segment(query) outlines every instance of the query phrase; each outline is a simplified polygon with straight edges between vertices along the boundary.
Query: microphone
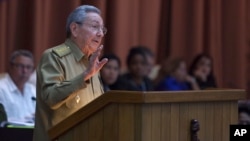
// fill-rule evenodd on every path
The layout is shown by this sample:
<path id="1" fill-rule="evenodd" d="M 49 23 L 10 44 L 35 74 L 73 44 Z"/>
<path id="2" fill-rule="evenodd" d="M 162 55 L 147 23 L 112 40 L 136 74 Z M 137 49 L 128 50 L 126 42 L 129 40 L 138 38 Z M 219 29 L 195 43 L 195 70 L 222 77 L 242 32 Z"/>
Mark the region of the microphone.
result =
<path id="1" fill-rule="evenodd" d="M 34 101 L 36 101 L 36 97 L 35 98 L 34 96 L 30 98 Z"/>

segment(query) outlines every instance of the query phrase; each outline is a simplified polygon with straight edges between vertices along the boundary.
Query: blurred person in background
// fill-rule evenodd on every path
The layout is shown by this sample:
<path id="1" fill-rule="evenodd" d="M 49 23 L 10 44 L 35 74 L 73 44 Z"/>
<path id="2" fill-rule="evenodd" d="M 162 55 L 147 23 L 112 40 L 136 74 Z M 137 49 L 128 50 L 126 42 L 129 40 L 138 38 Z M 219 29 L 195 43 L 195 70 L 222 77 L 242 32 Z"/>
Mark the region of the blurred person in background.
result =
<path id="1" fill-rule="evenodd" d="M 119 58 L 114 54 L 104 54 L 101 59 L 106 58 L 108 59 L 108 61 L 103 67 L 100 71 L 101 81 L 102 79 L 104 90 L 105 92 L 109 90 L 117 90 L 121 89 L 121 84 L 119 82 L 120 70 L 121 66 L 121 62 Z"/>
<path id="2" fill-rule="evenodd" d="M 188 75 L 185 61 L 183 59 L 179 58 L 174 58 L 176 59 L 168 59 L 162 62 L 157 78 L 155 80 L 155 90 L 160 91 L 170 91 L 189 90 L 199 90 L 199 87 L 196 81 L 192 76 Z"/>
<path id="3" fill-rule="evenodd" d="M 0 102 L 3 106 L 6 112 L 8 122 L 19 122 L 34 123 L 35 105 L 36 90 L 35 86 L 29 83 L 28 82 L 29 79 L 31 75 L 34 70 L 34 61 L 33 56 L 31 52 L 27 50 L 17 50 L 12 53 L 10 58 L 8 70 L 8 74 L 4 76 L 4 77 L 0 79 Z"/>
<path id="4" fill-rule="evenodd" d="M 35 87 L 36 85 L 36 70 L 34 70 L 29 79 L 28 82 L 34 85 Z"/>
<path id="5" fill-rule="evenodd" d="M 155 63 L 155 56 L 151 49 L 146 46 L 140 45 L 135 47 L 137 47 L 137 48 L 143 51 L 146 57 L 147 65 L 146 63 L 145 75 L 152 80 L 155 78 L 155 72 L 156 74 L 155 70 L 155 66 L 156 68 Z"/>
<path id="6" fill-rule="evenodd" d="M 239 103 L 238 108 L 238 124 L 243 125 L 250 125 L 250 104 L 248 103 Z"/>
<path id="7" fill-rule="evenodd" d="M 139 47 L 136 46 L 131 48 L 127 56 L 127 58 L 126 62 L 128 71 L 124 74 L 121 77 L 122 88 L 123 90 L 138 91 L 149 91 L 153 90 L 153 87 L 152 82 L 148 77 L 146 74 L 146 71 L 148 71 L 148 64 L 146 55 L 144 51 Z"/>
<path id="8" fill-rule="evenodd" d="M 189 71 L 189 74 L 195 78 L 200 88 L 200 89 L 215 88 L 217 87 L 216 81 L 213 72 L 213 63 L 212 58 L 208 55 L 203 53 L 196 56 L 191 64 Z"/>

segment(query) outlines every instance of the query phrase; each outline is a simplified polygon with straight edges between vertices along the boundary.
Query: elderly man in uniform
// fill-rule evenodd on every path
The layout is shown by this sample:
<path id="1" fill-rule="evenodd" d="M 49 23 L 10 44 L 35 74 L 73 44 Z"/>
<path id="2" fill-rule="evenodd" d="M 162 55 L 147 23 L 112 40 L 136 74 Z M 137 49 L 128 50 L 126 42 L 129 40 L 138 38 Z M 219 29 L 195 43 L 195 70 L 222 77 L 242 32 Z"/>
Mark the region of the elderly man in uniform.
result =
<path id="1" fill-rule="evenodd" d="M 34 141 L 48 141 L 50 140 L 47 133 L 48 129 L 78 110 L 85 105 L 102 94 L 103 92 L 103 88 L 100 82 L 99 75 L 99 71 L 108 60 L 105 58 L 99 61 L 98 57 L 100 56 L 103 46 L 101 44 L 102 39 L 107 31 L 100 15 L 100 10 L 93 6 L 88 5 L 84 5 L 75 9 L 68 17 L 66 26 L 67 34 L 67 40 L 62 44 L 45 51 L 41 59 L 37 69 L 37 97 L 36 118 L 34 134 Z"/>

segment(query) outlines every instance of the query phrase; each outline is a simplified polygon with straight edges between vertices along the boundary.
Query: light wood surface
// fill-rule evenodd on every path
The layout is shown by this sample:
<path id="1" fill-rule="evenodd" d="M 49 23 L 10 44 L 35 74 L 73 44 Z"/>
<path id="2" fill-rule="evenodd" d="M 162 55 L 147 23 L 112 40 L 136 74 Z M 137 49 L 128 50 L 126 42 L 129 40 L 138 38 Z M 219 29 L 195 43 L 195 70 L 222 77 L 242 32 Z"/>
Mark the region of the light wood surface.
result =
<path id="1" fill-rule="evenodd" d="M 190 123 L 191 119 L 197 119 L 200 123 L 201 129 L 198 133 L 200 140 L 205 141 L 220 141 L 229 140 L 229 124 L 237 124 L 237 101 L 241 99 L 245 99 L 246 95 L 245 90 L 217 90 L 195 91 L 167 92 L 145 92 L 111 91 L 99 97 L 49 130 L 48 132 L 51 138 L 60 141 L 68 140 L 75 141 L 81 140 L 96 141 L 166 141 L 190 141 Z"/>

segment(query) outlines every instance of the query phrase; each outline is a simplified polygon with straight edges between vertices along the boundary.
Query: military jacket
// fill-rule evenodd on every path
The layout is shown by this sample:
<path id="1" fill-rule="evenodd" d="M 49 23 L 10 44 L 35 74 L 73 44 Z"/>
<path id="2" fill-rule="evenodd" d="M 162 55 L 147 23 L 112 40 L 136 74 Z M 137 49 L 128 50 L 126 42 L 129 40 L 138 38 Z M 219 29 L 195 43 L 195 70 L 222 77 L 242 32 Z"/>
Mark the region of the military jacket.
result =
<path id="1" fill-rule="evenodd" d="M 60 45 L 46 50 L 43 54 L 39 64 L 37 68 L 37 100 L 35 122 L 34 141 L 49 141 L 49 138 L 47 132 L 50 128 L 58 123 L 78 110 L 91 101 L 99 96 L 103 93 L 103 89 L 99 77 L 98 73 L 85 83 L 84 79 L 84 75 L 83 73 L 86 69 L 89 63 L 87 56 L 83 54 L 79 47 L 71 40 L 67 39 L 64 43 Z"/>

